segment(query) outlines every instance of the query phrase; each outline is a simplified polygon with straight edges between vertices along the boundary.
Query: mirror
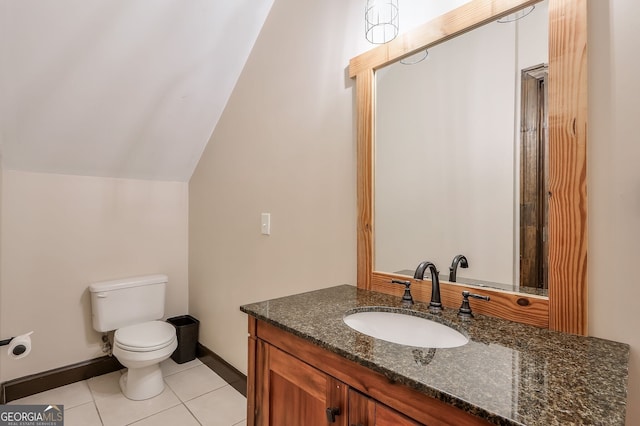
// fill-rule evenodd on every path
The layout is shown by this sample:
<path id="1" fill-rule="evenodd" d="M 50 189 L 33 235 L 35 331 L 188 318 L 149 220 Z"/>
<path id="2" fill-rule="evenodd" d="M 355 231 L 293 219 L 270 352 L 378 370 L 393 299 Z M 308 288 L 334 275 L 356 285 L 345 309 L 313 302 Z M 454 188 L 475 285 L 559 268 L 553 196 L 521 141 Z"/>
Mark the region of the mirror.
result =
<path id="1" fill-rule="evenodd" d="M 539 156 L 528 148 L 544 133 L 538 123 L 526 123 L 524 117 L 542 117 L 544 102 L 526 102 L 533 110 L 527 115 L 522 107 L 522 92 L 530 86 L 521 83 L 531 69 L 545 68 L 548 61 L 548 3 L 543 1 L 511 15 L 514 19 L 499 19 L 429 48 L 426 60 L 422 51 L 415 55 L 421 62 L 399 61 L 376 70 L 374 212 L 376 220 L 374 270 L 412 276 L 416 265 L 427 258 L 440 267 L 440 280 L 450 280 L 449 266 L 456 255 L 464 254 L 468 267 L 457 269 L 455 281 L 462 283 L 546 296 L 545 263 L 539 259 L 544 243 L 544 225 L 530 219 L 531 202 L 521 205 L 521 198 L 529 192 L 520 190 L 521 182 L 531 186 L 528 172 L 521 177 L 521 172 L 531 169 L 529 158 Z M 530 221 L 521 233 L 521 219 Z M 527 266 L 521 283 L 521 264 Z M 528 160 L 523 169 L 520 160 Z"/>
<path id="2" fill-rule="evenodd" d="M 549 18 L 549 45 L 548 92 L 548 221 L 548 298 L 483 287 L 474 287 L 459 283 L 441 283 L 441 297 L 444 307 L 456 308 L 460 306 L 461 290 L 468 290 L 491 297 L 491 302 L 474 305 L 474 312 L 502 317 L 510 320 L 577 334 L 587 334 L 587 215 L 586 211 L 587 55 L 587 0 L 548 0 Z M 357 284 L 359 288 L 401 295 L 401 287 L 391 283 L 391 278 L 406 279 L 406 276 L 375 270 L 375 237 L 377 226 L 374 210 L 376 165 L 374 144 L 376 91 L 375 72 L 381 68 L 452 39 L 538 2 L 529 0 L 473 0 L 458 8 L 397 37 L 392 41 L 352 58 L 349 67 L 349 74 L 356 82 L 357 157 L 357 202 L 358 206 L 357 235 Z M 416 300 L 429 301 L 431 281 L 412 280 L 412 292 Z"/>

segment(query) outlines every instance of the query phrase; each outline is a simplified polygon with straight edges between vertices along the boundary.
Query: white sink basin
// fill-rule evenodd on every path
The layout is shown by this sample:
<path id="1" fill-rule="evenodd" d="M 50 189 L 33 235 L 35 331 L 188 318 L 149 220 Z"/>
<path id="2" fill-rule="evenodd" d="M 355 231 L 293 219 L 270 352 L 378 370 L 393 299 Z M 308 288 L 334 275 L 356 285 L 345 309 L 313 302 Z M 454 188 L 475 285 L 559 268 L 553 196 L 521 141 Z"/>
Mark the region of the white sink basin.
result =
<path id="1" fill-rule="evenodd" d="M 425 318 L 394 312 L 377 312 L 367 311 L 365 312 L 358 312 L 346 315 L 343 320 L 348 326 L 357 331 L 375 338 L 391 342 L 410 346 L 430 348 L 450 348 L 462 346 L 468 343 L 468 338 L 452 328 L 434 321 Z"/>

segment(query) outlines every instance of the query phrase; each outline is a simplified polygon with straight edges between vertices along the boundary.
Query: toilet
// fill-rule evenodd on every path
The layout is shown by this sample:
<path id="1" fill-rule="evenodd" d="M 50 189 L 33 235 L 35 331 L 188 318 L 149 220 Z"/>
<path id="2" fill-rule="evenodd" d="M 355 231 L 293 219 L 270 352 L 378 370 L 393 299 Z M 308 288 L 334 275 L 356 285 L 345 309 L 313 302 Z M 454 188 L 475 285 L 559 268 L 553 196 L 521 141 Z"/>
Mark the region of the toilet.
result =
<path id="1" fill-rule="evenodd" d="M 168 280 L 166 275 L 157 274 L 116 280 L 92 283 L 89 288 L 91 296 L 93 329 L 100 332 L 115 331 L 113 346 L 113 354 L 121 364 L 129 369 L 120 377 L 120 387 L 124 395 L 130 400 L 145 400 L 160 394 L 164 389 L 164 383 L 159 363 L 169 357 L 177 348 L 176 330 L 172 325 L 164 321 L 158 321 L 164 316 L 165 291 Z"/>

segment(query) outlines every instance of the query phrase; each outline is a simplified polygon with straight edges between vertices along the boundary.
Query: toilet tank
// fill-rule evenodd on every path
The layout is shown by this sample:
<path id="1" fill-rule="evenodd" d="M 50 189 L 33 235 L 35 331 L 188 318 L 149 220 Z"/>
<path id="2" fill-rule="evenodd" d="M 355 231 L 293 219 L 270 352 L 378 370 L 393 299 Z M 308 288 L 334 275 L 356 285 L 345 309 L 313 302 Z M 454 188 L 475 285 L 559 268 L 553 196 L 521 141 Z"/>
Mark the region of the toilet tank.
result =
<path id="1" fill-rule="evenodd" d="M 91 298 L 93 327 L 96 331 L 103 332 L 114 330 L 129 325 L 163 318 L 164 313 L 166 284 L 168 280 L 167 275 L 158 274 L 92 283 L 89 287 Z"/>

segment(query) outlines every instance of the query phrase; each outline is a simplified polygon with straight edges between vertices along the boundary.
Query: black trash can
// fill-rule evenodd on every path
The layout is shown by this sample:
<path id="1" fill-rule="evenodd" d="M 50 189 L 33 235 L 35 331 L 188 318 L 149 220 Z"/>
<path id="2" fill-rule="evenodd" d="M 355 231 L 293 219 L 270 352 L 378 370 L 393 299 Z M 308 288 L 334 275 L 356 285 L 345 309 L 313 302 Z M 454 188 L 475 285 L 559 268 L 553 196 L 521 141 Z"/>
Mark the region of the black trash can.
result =
<path id="1" fill-rule="evenodd" d="M 196 353 L 199 328 L 199 321 L 190 315 L 183 315 L 170 318 L 166 320 L 176 328 L 177 341 L 178 345 L 171 357 L 174 361 L 179 364 L 185 363 L 196 358 Z"/>

